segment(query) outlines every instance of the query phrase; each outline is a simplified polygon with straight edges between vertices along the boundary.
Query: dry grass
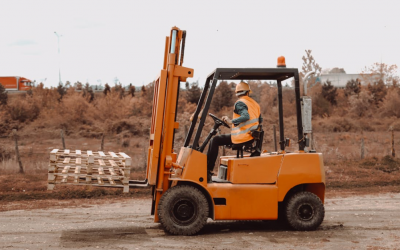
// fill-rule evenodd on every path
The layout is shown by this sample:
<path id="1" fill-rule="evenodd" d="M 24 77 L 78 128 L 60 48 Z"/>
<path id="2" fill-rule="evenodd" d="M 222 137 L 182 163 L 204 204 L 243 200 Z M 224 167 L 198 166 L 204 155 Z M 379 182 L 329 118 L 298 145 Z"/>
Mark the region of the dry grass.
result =
<path id="1" fill-rule="evenodd" d="M 120 189 L 110 189 L 78 187 L 58 187 L 52 192 L 47 191 L 47 171 L 49 152 L 54 148 L 61 148 L 60 129 L 64 129 L 67 149 L 100 150 L 101 134 L 105 134 L 105 151 L 124 152 L 134 158 L 131 179 L 143 179 L 145 174 L 151 111 L 151 96 L 126 96 L 122 98 L 118 92 L 113 91 L 106 96 L 101 93 L 96 95 L 92 102 L 80 93 L 69 89 L 62 99 L 55 89 L 36 88 L 31 95 L 13 96 L 5 109 L 0 110 L 0 165 L 0 203 L 4 204 L 9 201 L 90 198 L 131 197 L 121 193 Z M 398 104 L 397 92 L 388 96 L 380 108 L 372 107 L 360 118 L 349 109 L 347 99 L 342 95 L 338 106 L 330 108 L 330 115 L 320 114 L 313 118 L 314 144 L 317 151 L 323 153 L 326 170 L 328 194 L 359 192 L 400 191 L 400 180 L 397 160 L 391 162 L 386 156 L 390 154 L 391 146 L 391 133 L 387 130 L 391 125 L 395 131 L 395 149 L 400 155 L 400 123 L 395 112 L 390 112 Z M 273 142 L 272 124 L 276 124 L 279 135 L 276 89 L 269 86 L 259 85 L 259 100 L 263 113 L 265 134 L 263 148 L 269 151 L 274 151 Z M 176 131 L 174 149 L 177 153 L 183 145 L 190 123 L 189 118 L 196 108 L 195 104 L 189 102 L 184 98 L 179 98 L 177 119 L 181 127 Z M 295 118 L 294 95 L 284 91 L 284 114 L 285 136 L 292 139 L 292 146 L 286 150 L 292 152 L 297 150 L 297 123 Z M 15 128 L 19 130 L 19 147 L 25 174 L 18 174 L 19 168 L 15 160 L 14 143 L 8 134 Z M 214 124 L 212 119 L 208 117 L 201 137 L 202 142 Z M 217 116 L 232 115 L 232 107 L 225 107 L 215 113 Z M 366 159 L 361 160 L 361 138 L 364 139 Z M 221 128 L 221 134 L 230 133 L 229 129 Z M 373 113 L 381 110 L 382 114 Z M 314 91 L 315 96 L 320 93 Z"/>

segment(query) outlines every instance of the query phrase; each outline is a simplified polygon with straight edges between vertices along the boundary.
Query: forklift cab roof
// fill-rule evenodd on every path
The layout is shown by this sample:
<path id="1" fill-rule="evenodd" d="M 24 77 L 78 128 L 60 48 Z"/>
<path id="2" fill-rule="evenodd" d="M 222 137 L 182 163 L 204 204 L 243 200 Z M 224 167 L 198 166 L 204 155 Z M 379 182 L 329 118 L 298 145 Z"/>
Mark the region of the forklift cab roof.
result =
<path id="1" fill-rule="evenodd" d="M 281 150 L 285 150 L 285 142 L 283 120 L 282 89 L 282 84 L 281 82 L 290 78 L 294 77 L 296 104 L 297 124 L 298 134 L 299 150 L 304 150 L 305 144 L 302 124 L 300 100 L 299 76 L 298 69 L 282 67 L 276 68 L 216 68 L 207 78 L 203 91 L 201 95 L 195 112 L 193 117 L 194 117 L 185 140 L 184 147 L 188 147 L 191 141 L 195 128 L 198 116 L 203 107 L 203 110 L 197 130 L 190 148 L 199 149 L 199 141 L 206 118 L 217 83 L 220 80 L 276 80 L 278 89 L 279 130 L 280 134 L 280 145 Z"/>
<path id="2" fill-rule="evenodd" d="M 213 78 L 219 80 L 272 80 L 283 81 L 295 76 L 298 72 L 298 70 L 294 68 L 216 68 L 207 78 Z M 216 77 L 213 76 L 217 73 Z"/>

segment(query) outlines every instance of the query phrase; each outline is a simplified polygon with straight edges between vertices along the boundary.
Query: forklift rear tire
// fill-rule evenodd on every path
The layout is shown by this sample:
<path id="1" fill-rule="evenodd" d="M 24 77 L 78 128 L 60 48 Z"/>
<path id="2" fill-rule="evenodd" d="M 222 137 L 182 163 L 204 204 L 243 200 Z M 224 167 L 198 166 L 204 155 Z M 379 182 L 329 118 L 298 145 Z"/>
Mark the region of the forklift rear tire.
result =
<path id="1" fill-rule="evenodd" d="M 158 215 L 161 223 L 167 232 L 174 235 L 193 235 L 200 231 L 206 223 L 209 213 L 209 206 L 206 198 L 201 191 L 194 187 L 185 185 L 179 185 L 168 190 L 161 198 L 158 207 Z"/>
<path id="2" fill-rule="evenodd" d="M 289 226 L 295 230 L 304 231 L 309 231 L 317 229 L 322 222 L 324 218 L 324 213 L 325 213 L 323 204 L 318 196 L 310 192 L 303 191 L 295 194 L 289 198 L 287 202 L 285 214 Z"/>

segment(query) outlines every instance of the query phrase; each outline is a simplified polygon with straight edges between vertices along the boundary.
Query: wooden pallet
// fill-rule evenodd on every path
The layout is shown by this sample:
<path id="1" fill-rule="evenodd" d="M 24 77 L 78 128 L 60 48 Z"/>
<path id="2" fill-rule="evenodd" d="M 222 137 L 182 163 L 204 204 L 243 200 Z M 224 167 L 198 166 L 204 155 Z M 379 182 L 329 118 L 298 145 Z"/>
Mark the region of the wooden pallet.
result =
<path id="1" fill-rule="evenodd" d="M 108 187 L 122 187 L 125 193 L 129 192 L 129 188 L 130 168 L 132 164 L 132 159 L 126 154 L 121 152 L 117 153 L 111 152 L 105 153 L 101 151 L 95 152 L 91 151 L 71 150 L 67 149 L 63 150 L 55 149 L 50 152 L 50 161 L 48 175 L 48 190 L 53 190 L 56 184 L 77 185 L 88 185 Z"/>

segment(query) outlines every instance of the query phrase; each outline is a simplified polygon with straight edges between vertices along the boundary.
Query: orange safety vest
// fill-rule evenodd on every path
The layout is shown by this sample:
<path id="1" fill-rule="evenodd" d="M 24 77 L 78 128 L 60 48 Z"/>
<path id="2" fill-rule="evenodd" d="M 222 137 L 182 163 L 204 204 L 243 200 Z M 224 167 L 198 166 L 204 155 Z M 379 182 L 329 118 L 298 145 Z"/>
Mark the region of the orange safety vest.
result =
<path id="1" fill-rule="evenodd" d="M 242 96 L 235 104 L 240 101 L 246 104 L 250 118 L 245 122 L 241 123 L 237 126 L 235 128 L 234 124 L 232 124 L 231 135 L 232 143 L 237 144 L 243 143 L 252 140 L 253 138 L 251 135 L 250 131 L 255 129 L 258 127 L 259 123 L 260 111 L 260 107 L 258 103 L 251 98 L 247 96 Z M 240 115 L 234 112 L 233 115 L 233 119 L 240 117 Z"/>

